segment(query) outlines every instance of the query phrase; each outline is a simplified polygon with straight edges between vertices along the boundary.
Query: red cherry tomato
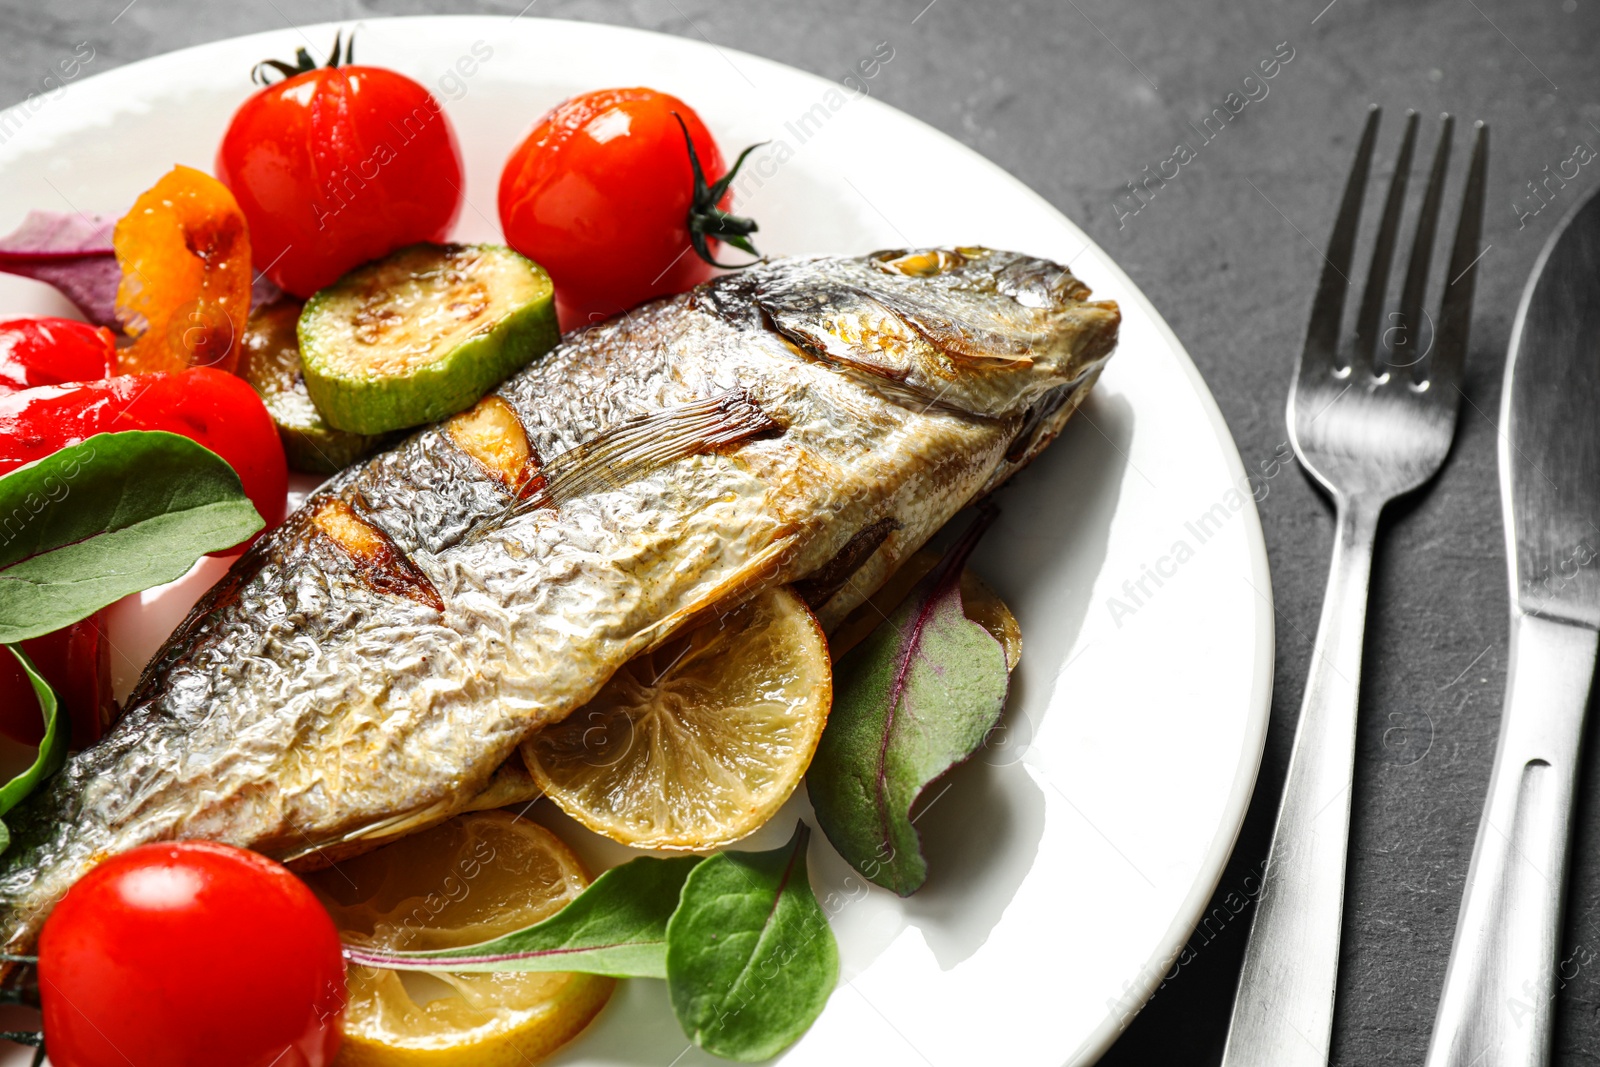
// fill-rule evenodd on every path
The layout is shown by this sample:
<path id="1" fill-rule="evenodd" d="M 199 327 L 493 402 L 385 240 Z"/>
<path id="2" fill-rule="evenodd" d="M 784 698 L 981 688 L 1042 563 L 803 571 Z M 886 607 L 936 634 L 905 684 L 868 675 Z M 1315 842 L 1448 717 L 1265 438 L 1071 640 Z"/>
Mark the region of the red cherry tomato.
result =
<path id="1" fill-rule="evenodd" d="M 115 372 L 116 350 L 114 335 L 107 329 L 72 320 L 52 317 L 33 317 L 0 321 L 0 395 L 36 386 L 104 379 Z"/>
<path id="2" fill-rule="evenodd" d="M 162 430 L 187 436 L 218 454 L 231 465 L 269 529 L 282 520 L 286 504 L 287 466 L 276 428 L 254 388 L 236 376 L 208 368 L 192 368 L 182 372 L 119 376 L 99 382 L 39 387 L 0 397 L 0 475 L 99 433 L 133 430 Z"/>
<path id="3" fill-rule="evenodd" d="M 253 853 L 207 841 L 145 845 L 105 860 L 77 882 L 49 917 L 40 936 L 38 972 L 45 1038 L 52 1062 L 59 1067 L 126 1067 L 130 1064 L 176 1067 L 326 1067 L 337 1052 L 346 997 L 344 963 L 338 933 L 330 917 L 308 888 L 280 865 Z"/>
<path id="4" fill-rule="evenodd" d="M 23 650 L 56 694 L 59 710 L 70 729 L 69 748 L 82 750 L 97 741 L 111 723 L 113 715 L 109 667 L 109 646 L 105 638 L 103 614 L 98 612 L 88 618 L 48 634 L 22 642 Z M 36 746 L 43 740 L 44 722 L 35 692 L 20 663 L 8 652 L 0 651 L 0 734 L 27 745 Z"/>
<path id="5" fill-rule="evenodd" d="M 462 161 L 455 136 L 441 105 L 422 85 L 393 71 L 367 66 L 313 68 L 265 88 L 247 100 L 235 114 L 217 153 L 215 173 L 233 192 L 249 224 L 253 262 L 283 289 L 306 298 L 354 267 L 411 243 L 445 240 L 462 203 Z"/>
<path id="6" fill-rule="evenodd" d="M 565 326 L 582 326 L 611 316 L 650 298 L 680 292 L 709 278 L 714 270 L 691 247 L 689 220 L 694 203 L 694 175 L 683 132 L 686 126 L 708 184 L 716 182 L 727 170 L 722 154 L 700 118 L 678 98 L 647 88 L 601 90 L 572 98 L 545 114 L 504 165 L 498 193 L 499 216 L 507 243 L 545 268 L 554 282 Z M 727 209 L 731 193 L 716 206 Z M 714 256 L 716 241 L 707 242 Z"/>

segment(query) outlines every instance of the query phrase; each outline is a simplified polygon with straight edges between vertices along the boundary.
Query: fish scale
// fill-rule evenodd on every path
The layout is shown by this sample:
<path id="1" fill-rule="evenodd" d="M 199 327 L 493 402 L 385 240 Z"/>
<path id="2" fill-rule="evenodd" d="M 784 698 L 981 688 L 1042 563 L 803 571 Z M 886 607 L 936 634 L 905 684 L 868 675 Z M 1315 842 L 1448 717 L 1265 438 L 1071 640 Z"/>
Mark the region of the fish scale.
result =
<path id="1" fill-rule="evenodd" d="M 530 503 L 440 423 L 335 478 L 236 562 L 147 667 L 119 724 L 8 817 L 15 843 L 0 862 L 0 901 L 12 950 L 29 946 L 47 910 L 98 857 L 153 840 L 209 837 L 312 867 L 475 808 L 530 795 L 515 749 L 535 731 L 581 707 L 627 659 L 773 585 L 824 575 L 828 598 L 814 607 L 825 626 L 838 622 L 963 505 L 1001 483 L 1048 444 L 1089 389 L 1115 344 L 1120 315 L 1057 263 L 1009 253 L 969 248 L 773 261 L 576 334 L 496 391 L 526 433 L 530 469 L 576 472 Z"/>

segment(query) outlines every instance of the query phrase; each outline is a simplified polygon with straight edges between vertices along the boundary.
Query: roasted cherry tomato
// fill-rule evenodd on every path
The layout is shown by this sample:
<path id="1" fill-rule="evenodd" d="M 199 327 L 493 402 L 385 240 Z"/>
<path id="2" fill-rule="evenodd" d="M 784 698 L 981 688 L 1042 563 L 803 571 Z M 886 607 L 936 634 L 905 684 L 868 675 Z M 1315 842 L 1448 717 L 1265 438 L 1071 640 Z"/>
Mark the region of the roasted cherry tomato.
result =
<path id="1" fill-rule="evenodd" d="M 135 342 L 119 352 L 118 367 L 123 374 L 177 371 L 196 365 L 232 372 L 238 361 L 252 288 L 251 243 L 245 219 L 228 187 L 192 167 L 177 166 L 138 198 L 114 229 L 113 243 L 122 276 L 117 295 L 117 316 Z"/>
<path id="2" fill-rule="evenodd" d="M 70 727 L 69 748 L 84 749 L 99 739 L 111 723 L 114 711 L 109 670 L 109 646 L 105 638 L 103 613 L 98 613 L 62 629 L 22 642 L 22 648 L 57 697 L 60 712 Z M 0 734 L 27 745 L 37 746 L 43 740 L 44 720 L 31 683 L 14 655 L 0 650 Z"/>
<path id="3" fill-rule="evenodd" d="M 728 172 L 716 142 L 693 110 L 673 96 L 646 88 L 594 91 L 563 102 L 541 118 L 503 167 L 498 196 L 499 217 L 508 244 L 544 267 L 554 281 L 564 326 L 571 328 L 607 318 L 652 297 L 680 292 L 711 277 L 716 233 L 745 248 L 755 223 L 725 214 L 732 196 L 717 184 Z M 697 182 L 686 130 L 704 179 Z"/>
<path id="4" fill-rule="evenodd" d="M 33 317 L 0 321 L 0 394 L 38 386 L 103 379 L 116 372 L 115 336 L 107 329 L 68 319 L 49 317 Z"/>
<path id="5" fill-rule="evenodd" d="M 238 109 L 219 147 L 215 170 L 234 192 L 248 220 L 256 266 L 285 291 L 307 298 L 352 268 L 412 243 L 445 240 L 462 203 L 462 161 L 455 136 L 438 100 L 419 83 L 392 71 L 368 66 L 332 65 L 318 69 L 301 49 L 299 66 L 263 64 L 293 75 L 258 92 Z"/>
<path id="6" fill-rule="evenodd" d="M 179 373 L 118 376 L 99 382 L 33 388 L 0 397 L 0 475 L 96 434 L 129 430 L 162 430 L 187 436 L 222 456 L 238 474 L 244 488 L 269 528 L 282 520 L 286 504 L 287 468 L 277 430 L 257 393 L 240 378 L 207 368 L 193 368 Z"/>
<path id="7" fill-rule="evenodd" d="M 283 867 L 259 855 L 221 844 L 191 842 L 144 845 L 105 860 L 80 879 L 51 913 L 40 935 L 38 973 L 45 1039 L 56 1067 L 126 1067 L 130 1064 L 203 1067 L 326 1067 L 337 1053 L 347 992 L 340 937 L 329 915 L 308 888 Z"/>

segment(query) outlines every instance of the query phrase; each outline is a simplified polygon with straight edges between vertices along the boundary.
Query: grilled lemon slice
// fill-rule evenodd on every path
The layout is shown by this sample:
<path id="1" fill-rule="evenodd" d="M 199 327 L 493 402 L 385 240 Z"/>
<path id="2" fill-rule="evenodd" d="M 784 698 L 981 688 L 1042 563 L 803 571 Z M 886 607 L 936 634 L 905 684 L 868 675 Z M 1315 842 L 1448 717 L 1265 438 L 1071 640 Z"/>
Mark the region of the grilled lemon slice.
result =
<path id="1" fill-rule="evenodd" d="M 307 878 L 348 942 L 408 950 L 440 949 L 478 943 L 544 920 L 585 889 L 590 879 L 575 855 L 547 829 L 501 810 L 465 815 Z M 420 974 L 351 966 L 343 1043 L 334 1067 L 520 1067 L 546 1055 L 578 1034 L 608 1001 L 616 981 L 588 974 L 542 973 Z"/>
<path id="2" fill-rule="evenodd" d="M 832 678 L 826 640 L 814 616 L 794 590 L 784 587 L 763 593 L 727 615 L 677 637 L 620 669 L 590 703 L 523 743 L 522 756 L 536 782 L 565 811 L 588 828 L 623 844 L 652 849 L 707 850 L 738 840 L 764 824 L 789 797 L 803 777 L 820 738 L 831 705 Z"/>

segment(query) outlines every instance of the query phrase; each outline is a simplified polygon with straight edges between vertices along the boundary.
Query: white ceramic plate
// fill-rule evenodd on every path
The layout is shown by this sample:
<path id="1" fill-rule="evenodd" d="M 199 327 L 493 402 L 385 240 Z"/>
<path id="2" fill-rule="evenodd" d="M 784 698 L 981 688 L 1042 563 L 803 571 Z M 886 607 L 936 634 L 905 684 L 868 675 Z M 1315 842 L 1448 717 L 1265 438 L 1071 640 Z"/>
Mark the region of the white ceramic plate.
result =
<path id="1" fill-rule="evenodd" d="M 843 959 L 843 980 L 818 1024 L 782 1059 L 786 1065 L 1003 1063 L 1023 1067 L 1093 1062 L 1155 988 L 1197 921 L 1235 840 L 1254 783 L 1267 721 L 1273 658 L 1272 614 L 1265 551 L 1244 470 L 1217 408 L 1175 335 L 1112 260 L 1042 198 L 952 139 L 862 93 L 760 58 L 670 36 L 530 18 L 446 17 L 372 20 L 361 27 L 359 57 L 415 76 L 445 101 L 467 159 L 461 239 L 499 239 L 494 200 L 502 160 L 543 110 L 579 90 L 648 83 L 695 105 L 728 153 L 750 142 L 770 141 L 737 189 L 738 209 L 761 220 L 760 245 L 767 253 L 860 252 L 894 245 L 979 243 L 1055 257 L 1125 311 L 1121 345 L 1091 402 L 1048 453 L 1001 495 L 1002 515 L 975 564 L 1015 609 L 1027 640 L 1002 737 L 957 775 L 921 825 L 932 870 L 926 889 L 907 901 L 861 884 L 820 836 L 812 851 L 813 883 L 830 905 Z M 34 207 L 119 213 L 176 161 L 207 169 L 232 110 L 251 92 L 250 65 L 305 45 L 320 56 L 334 37 L 333 24 L 252 36 L 178 52 L 70 83 L 54 97 L 0 116 L 0 233 Z M 627 982 L 595 1026 L 554 1061 L 574 1065 L 717 1063 L 684 1043 L 659 982 Z M 122 688 L 218 566 L 211 561 L 178 588 L 125 601 L 113 626 Z M 0 313 L 62 311 L 53 290 L 9 278 L 0 284 Z M 617 852 L 547 813 L 596 863 L 615 862 Z M 786 817 L 766 831 L 779 844 L 794 823 Z M 799 798 L 787 814 L 810 814 Z"/>

